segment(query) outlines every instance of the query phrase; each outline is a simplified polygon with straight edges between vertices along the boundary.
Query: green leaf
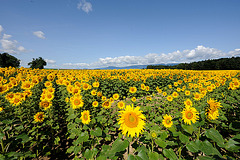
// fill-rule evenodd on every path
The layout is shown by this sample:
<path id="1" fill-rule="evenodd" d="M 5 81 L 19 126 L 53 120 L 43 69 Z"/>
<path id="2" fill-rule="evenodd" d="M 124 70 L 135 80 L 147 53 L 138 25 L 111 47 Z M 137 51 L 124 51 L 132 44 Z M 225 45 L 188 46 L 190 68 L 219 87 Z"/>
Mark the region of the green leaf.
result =
<path id="1" fill-rule="evenodd" d="M 222 156 L 217 149 L 213 147 L 211 143 L 207 140 L 203 141 L 205 142 L 201 142 L 199 149 L 204 153 L 207 155 L 218 155 L 219 157 L 223 157 Z"/>
<path id="2" fill-rule="evenodd" d="M 123 151 L 129 146 L 129 142 L 126 140 L 122 141 L 119 137 L 118 139 L 116 139 L 113 143 L 111 151 L 116 153 L 117 152 Z"/>
<path id="3" fill-rule="evenodd" d="M 24 132 L 23 134 L 17 136 L 17 139 L 22 139 L 22 142 L 20 143 L 25 143 L 29 141 L 29 139 L 28 134 L 27 136 Z"/>
<path id="4" fill-rule="evenodd" d="M 150 160 L 158 160 L 159 158 L 159 154 L 156 152 L 149 152 L 148 155 Z"/>
<path id="5" fill-rule="evenodd" d="M 0 133 L 0 139 L 3 139 L 4 135 L 5 137 L 4 133 Z"/>
<path id="6" fill-rule="evenodd" d="M 92 158 L 92 151 L 88 149 L 87 148 L 84 154 L 84 156 L 87 160 L 88 159 Z"/>
<path id="7" fill-rule="evenodd" d="M 79 137 L 78 140 L 79 138 L 79 143 L 86 142 L 89 138 L 89 136 L 87 132 L 82 132 Z"/>
<path id="8" fill-rule="evenodd" d="M 90 133 L 91 135 L 99 137 L 100 136 L 102 136 L 102 132 L 101 128 L 97 127 L 95 130 L 91 130 Z"/>
<path id="9" fill-rule="evenodd" d="M 178 159 L 178 158 L 172 149 L 171 148 L 169 149 L 164 149 L 163 152 L 164 156 L 170 159 L 170 160 L 174 160 Z"/>
<path id="10" fill-rule="evenodd" d="M 161 131 L 160 133 L 160 137 L 163 141 L 164 140 L 168 137 L 168 132 L 166 131 Z"/>
<path id="11" fill-rule="evenodd" d="M 218 146 L 224 148 L 224 141 L 222 135 L 216 130 L 212 128 L 207 130 L 206 129 L 205 133 L 207 137 L 211 139 L 215 142 L 216 142 Z"/>
<path id="12" fill-rule="evenodd" d="M 74 154 L 77 155 L 81 150 L 81 146 L 78 146 L 74 147 Z"/>
<path id="13" fill-rule="evenodd" d="M 192 134 L 194 130 L 194 129 L 193 125 L 185 125 L 183 124 L 181 125 L 184 130 L 185 131 L 190 134 Z"/>
<path id="14" fill-rule="evenodd" d="M 127 160 L 135 160 L 135 159 L 134 155 L 130 155 L 132 154 L 129 155 Z"/>
<path id="15" fill-rule="evenodd" d="M 213 158 L 208 156 L 198 156 L 198 159 L 201 160 L 213 160 Z"/>
<path id="16" fill-rule="evenodd" d="M 155 142 L 159 147 L 164 148 L 167 146 L 166 142 L 161 139 L 162 138 L 157 138 L 155 141 Z"/>
<path id="17" fill-rule="evenodd" d="M 199 147 L 197 146 L 195 142 L 192 141 L 186 145 L 186 147 L 190 152 L 195 153 L 199 151 Z"/>
<path id="18" fill-rule="evenodd" d="M 103 155 L 100 155 L 100 156 L 95 159 L 97 160 L 107 160 L 107 157 Z"/>
<path id="19" fill-rule="evenodd" d="M 235 152 L 239 151 L 240 147 L 239 145 L 240 143 L 236 141 L 232 140 L 234 139 L 228 139 L 230 140 L 226 143 L 226 147 L 225 148 L 229 151 Z"/>
<path id="20" fill-rule="evenodd" d="M 185 144 L 189 142 L 189 137 L 181 133 L 180 132 L 179 138 L 181 142 Z"/>
<path id="21" fill-rule="evenodd" d="M 139 157 L 143 160 L 148 160 L 148 157 L 146 152 L 142 150 L 139 152 L 138 153 L 136 158 L 139 159 L 138 157 Z"/>

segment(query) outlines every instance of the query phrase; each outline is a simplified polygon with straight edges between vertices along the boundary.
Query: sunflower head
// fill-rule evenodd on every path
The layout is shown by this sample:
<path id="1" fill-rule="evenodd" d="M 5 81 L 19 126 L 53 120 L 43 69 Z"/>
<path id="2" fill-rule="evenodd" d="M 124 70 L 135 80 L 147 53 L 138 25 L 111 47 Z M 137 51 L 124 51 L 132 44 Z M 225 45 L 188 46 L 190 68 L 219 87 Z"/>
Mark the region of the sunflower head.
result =
<path id="1" fill-rule="evenodd" d="M 133 106 L 127 105 L 124 111 L 119 111 L 120 115 L 119 114 L 120 118 L 118 119 L 118 123 L 120 126 L 119 130 L 122 130 L 122 134 L 125 135 L 132 136 L 130 137 L 135 137 L 135 136 L 139 137 L 139 134 L 143 131 L 145 124 L 144 120 L 146 119 L 145 117 L 139 109 L 141 108 L 137 106 L 135 109 Z"/>
<path id="2" fill-rule="evenodd" d="M 44 112 L 39 112 L 35 114 L 34 117 L 35 122 L 43 122 L 44 118 L 45 117 Z"/>
<path id="3" fill-rule="evenodd" d="M 89 111 L 87 110 L 83 110 L 85 111 L 81 112 L 81 116 L 80 119 L 81 119 L 83 124 L 89 124 L 91 120 Z"/>
<path id="4" fill-rule="evenodd" d="M 172 118 L 171 116 L 166 114 L 166 115 L 163 116 L 163 119 L 162 124 L 167 128 L 169 128 L 173 125 Z"/>
<path id="5" fill-rule="evenodd" d="M 122 101 L 120 101 L 120 103 L 119 101 L 117 105 L 119 109 L 124 109 L 125 107 L 125 103 Z"/>
<path id="6" fill-rule="evenodd" d="M 94 101 L 93 103 L 92 101 L 92 106 L 94 107 L 98 107 L 98 101 Z"/>
<path id="7" fill-rule="evenodd" d="M 199 118 L 198 114 L 199 114 L 198 112 L 194 107 L 186 106 L 181 113 L 182 113 L 182 120 L 189 125 L 191 125 L 191 123 L 195 123 Z"/>

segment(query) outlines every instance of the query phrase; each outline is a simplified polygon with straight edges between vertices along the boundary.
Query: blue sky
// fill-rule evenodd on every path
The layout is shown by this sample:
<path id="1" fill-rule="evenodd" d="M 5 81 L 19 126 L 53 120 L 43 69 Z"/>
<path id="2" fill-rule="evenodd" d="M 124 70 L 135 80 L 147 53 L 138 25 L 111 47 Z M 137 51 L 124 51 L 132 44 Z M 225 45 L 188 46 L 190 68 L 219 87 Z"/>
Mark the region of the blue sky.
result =
<path id="1" fill-rule="evenodd" d="M 112 66 L 123 66 L 152 64 L 189 62 L 202 60 L 236 56 L 240 56 L 240 0 L 0 0 L 0 53 L 7 52 L 21 60 L 21 67 L 30 67 L 26 64 L 34 58 L 42 57 L 48 62 L 47 68 L 94 68 Z"/>

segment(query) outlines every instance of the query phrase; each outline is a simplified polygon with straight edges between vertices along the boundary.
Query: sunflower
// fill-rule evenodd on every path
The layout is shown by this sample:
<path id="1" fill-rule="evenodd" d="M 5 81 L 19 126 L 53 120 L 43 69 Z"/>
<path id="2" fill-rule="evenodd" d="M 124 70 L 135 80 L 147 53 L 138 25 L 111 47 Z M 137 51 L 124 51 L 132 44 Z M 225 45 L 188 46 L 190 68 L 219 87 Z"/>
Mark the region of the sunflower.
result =
<path id="1" fill-rule="evenodd" d="M 109 109 L 111 107 L 111 103 L 110 103 L 109 99 L 107 100 L 102 103 L 102 107 L 106 108 L 104 109 Z"/>
<path id="2" fill-rule="evenodd" d="M 51 87 L 52 87 L 52 82 L 48 81 L 47 80 L 44 84 L 46 88 Z"/>
<path id="3" fill-rule="evenodd" d="M 3 107 L 0 107 L 0 112 L 1 112 L 5 109 Z"/>
<path id="4" fill-rule="evenodd" d="M 162 124 L 167 128 L 169 128 L 173 125 L 172 118 L 171 116 L 166 114 L 166 115 L 163 116 L 163 119 Z"/>
<path id="5" fill-rule="evenodd" d="M 21 101 L 21 98 L 19 96 L 15 96 L 17 97 L 14 97 L 12 101 L 13 105 L 17 106 L 20 105 Z"/>
<path id="6" fill-rule="evenodd" d="M 44 112 L 39 112 L 34 115 L 34 120 L 37 122 L 43 122 L 44 118 L 45 117 Z"/>
<path id="7" fill-rule="evenodd" d="M 97 92 L 94 88 L 91 92 L 91 95 L 95 96 L 96 94 L 97 96 Z"/>
<path id="8" fill-rule="evenodd" d="M 208 119 L 213 120 L 217 119 L 219 115 L 219 113 L 218 109 L 221 107 L 222 107 L 220 102 L 214 101 L 216 100 L 209 98 L 211 99 L 207 101 L 207 102 L 209 106 L 206 113 L 208 118 Z"/>
<path id="9" fill-rule="evenodd" d="M 146 86 L 145 90 L 148 91 L 149 91 L 150 87 L 148 86 Z"/>
<path id="10" fill-rule="evenodd" d="M 125 103 L 122 101 L 121 101 L 117 103 L 118 108 L 120 109 L 124 109 L 125 107 Z"/>
<path id="11" fill-rule="evenodd" d="M 130 93 L 136 93 L 137 89 L 136 87 L 130 87 L 129 90 Z"/>
<path id="12" fill-rule="evenodd" d="M 132 102 L 136 102 L 136 97 L 132 97 L 131 100 Z"/>
<path id="13" fill-rule="evenodd" d="M 199 119 L 198 112 L 194 107 L 186 106 L 181 113 L 182 113 L 182 120 L 184 120 L 184 122 L 190 125 L 191 125 L 191 122 L 194 123 Z"/>
<path id="14" fill-rule="evenodd" d="M 147 95 L 146 100 L 151 101 L 152 99 L 152 97 L 151 96 L 148 96 Z"/>
<path id="15" fill-rule="evenodd" d="M 173 99 L 173 98 L 170 94 L 167 98 L 168 101 L 172 101 Z"/>
<path id="16" fill-rule="evenodd" d="M 71 101 L 72 108 L 75 109 L 82 107 L 83 107 L 84 103 L 82 99 L 80 98 L 82 97 L 76 96 L 72 97 L 70 98 L 72 98 Z"/>
<path id="17" fill-rule="evenodd" d="M 133 106 L 127 105 L 124 111 L 119 111 L 120 115 L 119 114 L 120 118 L 118 119 L 118 123 L 120 126 L 119 130 L 122 130 L 122 134 L 126 136 L 127 135 L 133 137 L 136 135 L 138 138 L 140 133 L 143 131 L 145 124 L 144 120 L 146 119 L 145 117 L 139 109 L 141 108 L 138 105 L 135 109 Z"/>
<path id="18" fill-rule="evenodd" d="M 41 107 L 45 110 L 49 109 L 52 105 L 52 102 L 50 101 L 44 100 L 39 103 L 40 107 Z"/>
<path id="19" fill-rule="evenodd" d="M 99 86 L 99 82 L 94 82 L 92 85 L 93 87 L 98 88 Z"/>
<path id="20" fill-rule="evenodd" d="M 188 100 L 184 101 L 185 106 L 188 107 L 186 106 L 191 107 L 192 105 L 192 101 L 190 99 L 186 99 Z"/>
<path id="21" fill-rule="evenodd" d="M 84 110 L 85 111 L 81 112 L 81 116 L 80 119 L 81 119 L 83 124 L 89 124 L 91 120 L 90 116 L 91 116 L 88 110 Z"/>
<path id="22" fill-rule="evenodd" d="M 154 130 L 153 129 L 150 133 L 151 138 L 155 139 L 155 137 L 156 139 L 158 135 L 156 131 Z"/>
<path id="23" fill-rule="evenodd" d="M 54 93 L 48 92 L 47 91 L 46 95 L 45 95 L 47 100 L 52 101 L 54 98 Z"/>
<path id="24" fill-rule="evenodd" d="M 198 101 L 201 99 L 202 95 L 199 93 L 197 92 L 193 94 L 195 96 L 193 98 Z"/>
<path id="25" fill-rule="evenodd" d="M 141 84 L 141 89 L 144 90 L 145 90 L 146 87 L 144 83 Z"/>
<path id="26" fill-rule="evenodd" d="M 119 98 L 119 94 L 115 93 L 114 95 L 113 93 L 113 98 L 114 100 L 118 100 Z"/>
<path id="27" fill-rule="evenodd" d="M 92 101 L 92 106 L 94 107 L 98 107 L 98 101 L 94 101 L 93 103 Z"/>
<path id="28" fill-rule="evenodd" d="M 179 94 L 177 92 L 173 92 L 172 95 L 173 98 L 177 98 Z"/>
<path id="29" fill-rule="evenodd" d="M 168 94 L 165 92 L 163 92 L 163 96 L 166 96 Z"/>
<path id="30" fill-rule="evenodd" d="M 186 96 L 188 96 L 192 93 L 188 90 L 186 90 L 185 93 Z"/>

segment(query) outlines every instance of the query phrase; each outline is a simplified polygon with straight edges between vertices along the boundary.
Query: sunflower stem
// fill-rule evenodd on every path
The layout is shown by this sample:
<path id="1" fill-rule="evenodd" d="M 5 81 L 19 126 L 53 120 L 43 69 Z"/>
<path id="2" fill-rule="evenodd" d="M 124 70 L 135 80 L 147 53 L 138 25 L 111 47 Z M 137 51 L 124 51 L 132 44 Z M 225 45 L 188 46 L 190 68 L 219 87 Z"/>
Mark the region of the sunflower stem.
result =
<path id="1" fill-rule="evenodd" d="M 153 138 L 152 140 L 152 153 L 154 149 L 154 147 Z"/>

